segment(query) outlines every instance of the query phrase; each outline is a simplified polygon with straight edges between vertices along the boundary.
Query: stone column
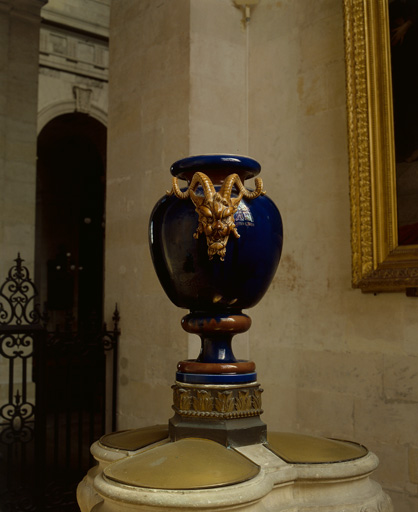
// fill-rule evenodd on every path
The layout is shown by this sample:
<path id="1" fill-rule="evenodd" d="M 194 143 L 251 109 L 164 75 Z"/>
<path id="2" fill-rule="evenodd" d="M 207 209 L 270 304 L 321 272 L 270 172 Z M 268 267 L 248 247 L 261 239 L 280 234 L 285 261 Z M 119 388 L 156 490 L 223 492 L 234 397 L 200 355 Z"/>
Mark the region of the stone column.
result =
<path id="1" fill-rule="evenodd" d="M 148 223 L 153 206 L 171 185 L 168 169 L 175 159 L 189 154 L 189 0 L 156 2 L 151 0 L 112 2 L 110 37 L 115 44 L 110 44 L 108 145 L 106 207 L 105 306 L 107 317 L 111 316 L 114 305 L 118 303 L 123 321 L 123 339 L 120 344 L 118 395 L 118 428 L 164 421 L 171 405 L 171 386 L 179 353 L 185 357 L 188 344 L 181 330 L 172 327 L 180 325 L 181 314 L 164 295 L 153 269 L 148 243 Z"/>
<path id="2" fill-rule="evenodd" d="M 195 154 L 212 153 L 247 153 L 247 115 L 246 106 L 247 70 L 247 32 L 242 28 L 240 11 L 224 0 L 199 1 L 181 0 L 156 2 L 152 0 L 125 0 L 111 5 L 110 37 L 113 42 L 110 47 L 108 155 L 106 232 L 106 313 L 109 318 L 117 301 L 123 320 L 123 336 L 120 347 L 119 407 L 118 428 L 164 421 L 171 406 L 171 386 L 176 362 L 187 357 L 187 339 L 178 327 L 183 315 L 165 297 L 153 271 L 148 244 L 148 222 L 153 206 L 171 185 L 169 167 L 175 160 Z M 189 357 L 196 357 L 199 350 L 193 339 Z"/>
<path id="3" fill-rule="evenodd" d="M 26 265 L 32 266 L 34 257 L 36 174 L 37 107 L 40 16 L 40 10 L 47 0 L 0 0 L 0 191 L 0 244 L 2 248 L 0 260 L 0 276 L 4 276 L 19 251 Z"/>

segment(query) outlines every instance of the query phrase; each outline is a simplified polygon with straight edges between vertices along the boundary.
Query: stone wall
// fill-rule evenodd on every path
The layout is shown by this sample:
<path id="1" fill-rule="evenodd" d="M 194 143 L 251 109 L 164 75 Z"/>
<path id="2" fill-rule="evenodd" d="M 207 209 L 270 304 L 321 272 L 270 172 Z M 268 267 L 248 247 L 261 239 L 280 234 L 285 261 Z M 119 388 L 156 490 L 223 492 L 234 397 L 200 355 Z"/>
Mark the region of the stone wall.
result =
<path id="1" fill-rule="evenodd" d="M 112 4 L 111 23 L 109 139 L 106 254 L 106 298 L 108 315 L 118 300 L 123 318 L 120 354 L 119 429 L 167 422 L 176 362 L 187 355 L 187 339 L 178 322 L 183 314 L 167 300 L 153 272 L 147 244 L 147 222 L 154 203 L 170 185 L 169 165 L 176 159 L 197 152 L 244 152 L 260 161 L 266 190 L 281 209 L 285 230 L 283 257 L 274 281 L 264 300 L 249 313 L 254 322 L 247 339 L 240 344 L 256 362 L 260 381 L 264 388 L 264 418 L 270 430 L 292 431 L 354 440 L 365 444 L 379 456 L 381 464 L 376 477 L 390 493 L 397 512 L 411 512 L 418 509 L 418 443 L 415 437 L 418 425 L 418 384 L 417 303 L 403 294 L 366 295 L 351 288 L 350 216 L 346 127 L 343 22 L 342 1 L 262 0 L 252 11 L 251 20 L 244 28 L 241 13 L 229 1 L 213 0 L 160 0 L 126 0 Z M 190 341 L 190 356 L 196 344 Z"/>
<path id="2" fill-rule="evenodd" d="M 1 192 L 0 199 L 0 279 L 2 283 L 19 250 L 27 265 L 32 268 L 34 256 L 34 246 L 35 226 L 34 222 L 35 208 L 37 87 L 40 14 L 40 9 L 45 2 L 41 0 L 0 0 L 0 188 Z"/>
<path id="3" fill-rule="evenodd" d="M 106 125 L 107 121 L 107 103 L 109 12 L 109 0 L 94 1 L 90 0 L 50 0 L 42 10 L 42 24 L 40 34 L 39 65 L 38 134 L 47 123 L 59 115 L 76 112 L 89 114 Z"/>
<path id="4" fill-rule="evenodd" d="M 105 282 L 106 311 L 109 318 L 117 301 L 123 320 L 123 339 L 120 345 L 119 386 L 118 400 L 119 412 L 119 428 L 165 422 L 170 413 L 172 384 L 177 360 L 185 357 L 187 348 L 180 325 L 181 315 L 165 296 L 153 270 L 148 245 L 148 222 L 153 206 L 171 185 L 169 167 L 174 160 L 188 154 L 189 86 L 189 0 L 166 1 L 144 0 L 116 2 L 111 5 L 111 38 L 115 43 L 110 45 L 108 154 L 106 225 Z"/>
<path id="5" fill-rule="evenodd" d="M 0 0 L 0 286 L 2 285 L 19 252 L 33 275 L 35 228 L 36 141 L 38 56 L 39 42 L 40 11 L 44 2 L 40 0 Z M 8 389 L 8 380 L 9 372 L 8 361 L 0 356 L 0 398 L 6 396 Z M 17 374 L 16 382 L 22 377 Z"/>
<path id="6" fill-rule="evenodd" d="M 367 295 L 350 288 L 351 268 L 348 171 L 346 129 L 343 21 L 342 3 L 333 1 L 296 3 L 288 2 L 264 2 L 255 10 L 251 25 L 250 82 L 250 154 L 261 161 L 265 170 L 266 186 L 279 205 L 284 219 L 285 239 L 283 258 L 271 290 L 263 303 L 254 310 L 250 344 L 251 356 L 257 361 L 259 374 L 265 388 L 265 419 L 270 427 L 355 440 L 364 444 L 377 453 L 381 461 L 376 477 L 390 493 L 397 511 L 408 512 L 418 509 L 416 432 L 418 427 L 417 390 L 418 349 L 414 332 L 417 324 L 415 300 L 402 294 Z"/>

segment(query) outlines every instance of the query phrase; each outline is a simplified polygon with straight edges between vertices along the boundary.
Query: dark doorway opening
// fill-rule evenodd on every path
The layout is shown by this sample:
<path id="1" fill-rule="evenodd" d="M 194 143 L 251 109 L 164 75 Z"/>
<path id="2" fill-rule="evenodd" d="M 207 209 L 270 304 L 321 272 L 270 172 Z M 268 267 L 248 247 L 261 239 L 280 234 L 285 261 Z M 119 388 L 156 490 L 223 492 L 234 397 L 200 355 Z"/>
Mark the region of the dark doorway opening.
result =
<path id="1" fill-rule="evenodd" d="M 76 486 L 93 462 L 89 456 L 89 445 L 104 434 L 108 417 L 106 413 L 106 394 L 109 383 L 106 374 L 107 359 L 105 353 L 116 346 L 106 346 L 107 336 L 103 337 L 103 281 L 106 152 L 106 127 L 86 114 L 72 113 L 59 116 L 48 123 L 39 134 L 38 141 L 35 264 L 35 281 L 41 306 L 44 334 L 42 358 L 34 358 L 33 376 L 43 377 L 34 379 L 37 392 L 35 407 L 35 441 L 43 466 L 43 481 L 37 486 L 41 507 L 35 510 L 78 510 L 75 498 Z M 113 351 L 113 361 L 118 359 Z"/>
<path id="2" fill-rule="evenodd" d="M 102 322 L 103 292 L 104 213 L 105 197 L 106 141 L 106 129 L 100 122 L 85 114 L 73 113 L 59 116 L 48 123 L 41 132 L 38 138 L 37 190 L 35 280 L 41 299 L 46 306 L 52 325 L 64 325 L 70 317 L 79 330 L 93 322 L 100 326 Z"/>

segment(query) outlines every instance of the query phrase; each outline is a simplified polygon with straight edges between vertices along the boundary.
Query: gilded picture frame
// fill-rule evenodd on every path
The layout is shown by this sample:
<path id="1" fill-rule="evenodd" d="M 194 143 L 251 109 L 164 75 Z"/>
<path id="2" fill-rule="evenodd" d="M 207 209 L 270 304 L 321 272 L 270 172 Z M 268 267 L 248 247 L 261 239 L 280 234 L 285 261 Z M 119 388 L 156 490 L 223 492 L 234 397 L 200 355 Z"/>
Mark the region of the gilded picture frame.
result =
<path id="1" fill-rule="evenodd" d="M 385 292 L 404 291 L 413 296 L 418 285 L 418 245 L 398 245 L 398 230 L 394 125 L 391 68 L 391 40 L 389 26 L 389 11 L 388 0 L 344 0 L 346 67 L 346 77 L 351 223 L 352 267 L 352 285 L 366 292 Z"/>

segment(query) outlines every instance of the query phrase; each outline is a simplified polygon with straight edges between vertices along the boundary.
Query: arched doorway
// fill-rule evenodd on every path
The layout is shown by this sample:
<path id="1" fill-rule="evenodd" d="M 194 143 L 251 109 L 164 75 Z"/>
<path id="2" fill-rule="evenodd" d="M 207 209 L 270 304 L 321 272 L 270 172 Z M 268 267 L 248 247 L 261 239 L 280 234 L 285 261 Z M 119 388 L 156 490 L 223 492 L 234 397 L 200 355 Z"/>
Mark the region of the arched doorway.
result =
<path id="1" fill-rule="evenodd" d="M 42 346 L 42 353 L 38 350 L 34 365 L 36 375 L 42 375 L 42 379 L 36 380 L 37 402 L 35 442 L 43 465 L 44 500 L 47 504 L 54 496 L 49 490 L 51 481 L 63 497 L 65 504 L 74 506 L 64 510 L 75 510 L 75 485 L 91 464 L 88 448 L 94 440 L 105 433 L 106 413 L 106 359 L 102 326 L 106 151 L 106 127 L 88 114 L 72 113 L 58 116 L 46 124 L 38 136 L 35 277 L 41 303 L 45 304 L 48 323 L 44 338 L 37 347 Z"/>
<path id="2" fill-rule="evenodd" d="M 93 322 L 100 326 L 102 319 L 105 182 L 106 156 L 106 129 L 104 125 L 89 115 L 78 113 L 59 115 L 48 123 L 39 134 L 38 143 L 36 233 L 35 266 L 35 278 L 42 302 L 46 305 L 52 325 L 63 325 L 72 315 L 76 328 L 80 329 Z"/>

